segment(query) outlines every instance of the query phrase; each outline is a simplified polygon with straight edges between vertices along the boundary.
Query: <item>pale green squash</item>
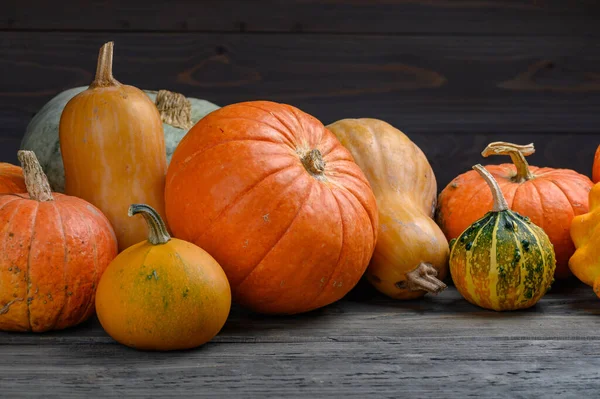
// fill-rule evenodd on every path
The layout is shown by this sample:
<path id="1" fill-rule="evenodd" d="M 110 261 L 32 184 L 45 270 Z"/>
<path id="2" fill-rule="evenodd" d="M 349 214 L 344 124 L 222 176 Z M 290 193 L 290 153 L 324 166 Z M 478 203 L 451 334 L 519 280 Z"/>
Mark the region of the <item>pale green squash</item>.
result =
<path id="1" fill-rule="evenodd" d="M 43 106 L 30 122 L 27 127 L 25 135 L 21 143 L 21 149 L 34 151 L 47 177 L 54 192 L 64 192 L 64 169 L 60 149 L 58 128 L 61 114 L 68 101 L 76 95 L 85 90 L 87 86 L 70 89 L 60 93 Z M 191 106 L 191 119 L 189 114 L 178 114 L 173 118 L 169 118 L 169 111 L 163 112 L 161 109 L 161 115 L 163 122 L 167 160 L 169 162 L 174 151 L 179 142 L 187 132 L 190 127 L 209 113 L 220 107 L 205 100 L 193 98 L 187 98 Z M 158 92 L 145 90 L 146 94 L 155 102 Z M 178 106 L 177 101 L 182 98 L 176 96 L 173 101 L 169 101 L 167 105 Z"/>

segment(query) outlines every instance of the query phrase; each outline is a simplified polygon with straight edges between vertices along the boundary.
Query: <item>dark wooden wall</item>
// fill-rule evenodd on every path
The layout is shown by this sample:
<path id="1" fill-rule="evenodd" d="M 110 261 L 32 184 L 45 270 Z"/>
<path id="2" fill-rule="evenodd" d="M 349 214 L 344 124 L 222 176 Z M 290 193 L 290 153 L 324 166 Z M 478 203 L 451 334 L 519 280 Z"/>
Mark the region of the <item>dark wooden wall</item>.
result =
<path id="1" fill-rule="evenodd" d="M 98 49 L 104 41 L 115 40 L 115 76 L 123 82 L 147 89 L 167 88 L 223 105 L 244 100 L 267 99 L 293 104 L 328 123 L 344 117 L 372 117 L 384 119 L 407 133 L 427 154 L 437 174 L 440 186 L 482 159 L 479 154 L 488 141 L 535 142 L 537 150 L 530 163 L 542 166 L 567 167 L 589 174 L 594 150 L 600 142 L 600 2 L 596 0 L 425 0 L 421 1 L 367 0 L 284 0 L 274 1 L 214 0 L 50 1 L 2 0 L 0 7 L 0 161 L 16 162 L 16 152 L 29 119 L 47 100 L 64 89 L 91 82 Z"/>

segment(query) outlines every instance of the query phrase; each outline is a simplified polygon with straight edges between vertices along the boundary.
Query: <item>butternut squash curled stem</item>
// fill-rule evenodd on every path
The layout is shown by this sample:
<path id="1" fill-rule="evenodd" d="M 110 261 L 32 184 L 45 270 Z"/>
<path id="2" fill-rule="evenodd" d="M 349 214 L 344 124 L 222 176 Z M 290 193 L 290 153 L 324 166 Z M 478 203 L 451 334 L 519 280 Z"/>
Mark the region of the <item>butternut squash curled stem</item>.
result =
<path id="1" fill-rule="evenodd" d="M 447 288 L 447 285 L 437 278 L 438 272 L 430 263 L 420 263 L 415 269 L 405 274 L 407 280 L 396 283 L 397 288 L 407 288 L 412 291 L 418 291 L 422 290 L 434 295 L 437 295 Z"/>

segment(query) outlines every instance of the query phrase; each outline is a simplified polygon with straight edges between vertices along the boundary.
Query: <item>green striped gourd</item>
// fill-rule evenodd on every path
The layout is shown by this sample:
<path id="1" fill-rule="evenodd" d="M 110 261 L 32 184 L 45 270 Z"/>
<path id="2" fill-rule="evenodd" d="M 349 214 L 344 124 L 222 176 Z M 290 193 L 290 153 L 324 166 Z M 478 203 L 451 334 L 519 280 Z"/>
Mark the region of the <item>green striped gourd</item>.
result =
<path id="1" fill-rule="evenodd" d="M 487 170 L 479 164 L 473 167 L 485 180 L 492 191 L 494 202 L 493 209 L 469 227 L 457 238 L 450 242 L 450 272 L 455 285 L 460 293 L 467 301 L 484 308 L 498 311 L 522 309 L 533 306 L 548 290 L 552 282 L 555 269 L 555 256 L 553 246 L 545 232 L 526 217 L 510 210 L 497 182 Z"/>

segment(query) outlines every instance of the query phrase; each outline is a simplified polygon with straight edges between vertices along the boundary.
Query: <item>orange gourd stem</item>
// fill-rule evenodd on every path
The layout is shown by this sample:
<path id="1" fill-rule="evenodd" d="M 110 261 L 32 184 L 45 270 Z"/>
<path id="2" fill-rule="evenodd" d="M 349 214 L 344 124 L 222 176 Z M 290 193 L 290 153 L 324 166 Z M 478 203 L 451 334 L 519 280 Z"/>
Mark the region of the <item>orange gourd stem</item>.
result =
<path id="1" fill-rule="evenodd" d="M 149 235 L 148 240 L 152 245 L 160 245 L 165 244 L 170 241 L 171 238 L 167 231 L 166 225 L 165 224 L 159 215 L 158 212 L 148 205 L 144 204 L 132 204 L 128 210 L 128 216 L 133 216 L 140 213 L 144 218 L 148 226 Z"/>
<path id="2" fill-rule="evenodd" d="M 478 164 L 472 167 L 476 170 L 485 181 L 490 188 L 492 193 L 493 199 L 493 212 L 500 212 L 505 211 L 509 209 L 507 202 L 497 182 L 489 172 L 488 172 L 482 165 Z"/>
<path id="3" fill-rule="evenodd" d="M 400 288 L 407 288 L 413 291 L 423 290 L 431 294 L 437 295 L 448 287 L 448 286 L 438 279 L 436 277 L 438 273 L 436 268 L 434 268 L 430 263 L 421 263 L 419 266 L 410 272 L 406 273 L 406 281 L 402 281 L 396 284 Z"/>
<path id="4" fill-rule="evenodd" d="M 113 54 L 114 42 L 107 42 L 100 48 L 98 57 L 96 73 L 94 81 L 90 84 L 89 88 L 93 88 L 115 86 L 119 86 L 122 84 L 113 77 L 112 69 L 113 63 Z"/>
<path id="5" fill-rule="evenodd" d="M 520 145 L 504 142 L 492 142 L 481 153 L 482 157 L 487 157 L 491 155 L 509 155 L 517 170 L 517 174 L 513 179 L 514 182 L 521 182 L 533 179 L 535 177 L 531 172 L 525 157 L 534 153 L 535 149 L 533 143 L 525 145 Z"/>
<path id="6" fill-rule="evenodd" d="M 25 184 L 29 195 L 31 199 L 41 202 L 52 201 L 54 200 L 48 180 L 42 169 L 34 152 L 25 150 L 20 150 L 17 154 L 19 160 L 22 166 Z"/>

